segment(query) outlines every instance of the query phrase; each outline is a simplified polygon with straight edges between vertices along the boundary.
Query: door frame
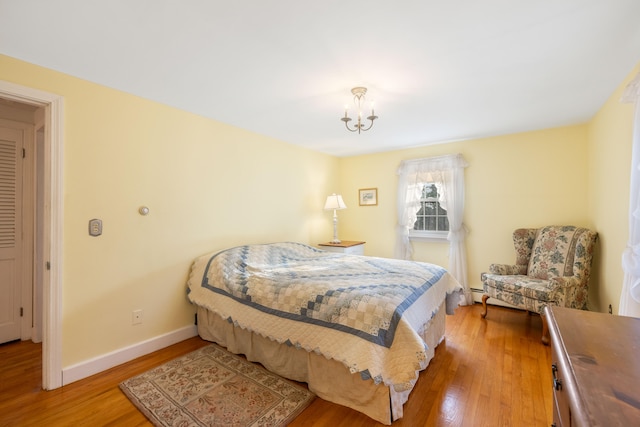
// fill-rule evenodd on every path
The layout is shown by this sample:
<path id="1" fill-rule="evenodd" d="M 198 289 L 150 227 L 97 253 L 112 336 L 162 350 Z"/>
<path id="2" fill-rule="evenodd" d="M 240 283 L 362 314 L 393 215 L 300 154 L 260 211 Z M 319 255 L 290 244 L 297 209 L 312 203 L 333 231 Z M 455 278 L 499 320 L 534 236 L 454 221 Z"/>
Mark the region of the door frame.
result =
<path id="1" fill-rule="evenodd" d="M 62 243 L 63 233 L 63 148 L 64 133 L 63 128 L 64 98 L 58 95 L 0 80 L 0 97 L 22 103 L 45 108 L 45 132 L 43 152 L 44 158 L 43 187 L 44 203 L 44 223 L 42 240 L 44 260 L 47 264 L 43 278 L 43 307 L 42 386 L 46 391 L 63 386 L 62 369 L 62 315 L 62 285 L 63 247 Z"/>

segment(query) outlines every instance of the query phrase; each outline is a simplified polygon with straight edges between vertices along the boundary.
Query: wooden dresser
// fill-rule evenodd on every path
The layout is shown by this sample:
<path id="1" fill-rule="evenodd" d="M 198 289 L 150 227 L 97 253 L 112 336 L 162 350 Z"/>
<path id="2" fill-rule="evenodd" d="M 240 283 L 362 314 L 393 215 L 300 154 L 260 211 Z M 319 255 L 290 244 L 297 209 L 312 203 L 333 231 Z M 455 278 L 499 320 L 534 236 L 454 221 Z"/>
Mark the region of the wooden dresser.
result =
<path id="1" fill-rule="evenodd" d="M 582 426 L 624 427 L 640 425 L 640 319 L 558 307 L 545 307 L 551 339 L 554 410 L 554 426 L 559 427 Z"/>

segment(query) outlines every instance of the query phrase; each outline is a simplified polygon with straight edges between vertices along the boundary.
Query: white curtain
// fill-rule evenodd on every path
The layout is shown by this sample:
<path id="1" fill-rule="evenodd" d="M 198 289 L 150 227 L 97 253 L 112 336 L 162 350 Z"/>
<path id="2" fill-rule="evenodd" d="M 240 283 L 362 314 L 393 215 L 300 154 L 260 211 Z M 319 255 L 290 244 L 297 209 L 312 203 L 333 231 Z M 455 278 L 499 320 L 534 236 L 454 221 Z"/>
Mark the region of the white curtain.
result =
<path id="1" fill-rule="evenodd" d="M 396 232 L 396 241 L 394 256 L 401 259 L 411 259 L 413 251 L 409 237 L 409 233 L 415 223 L 420 205 L 423 184 L 429 182 L 436 183 L 439 189 L 439 201 L 441 205 L 447 212 L 447 218 L 449 222 L 449 232 L 447 238 L 449 242 L 449 272 L 464 287 L 463 305 L 472 304 L 473 300 L 467 279 L 467 267 L 465 237 L 466 231 L 463 224 L 464 202 L 464 168 L 469 166 L 461 154 L 457 154 L 421 159 L 402 161 L 397 173 L 399 174 L 397 210 L 398 220 Z"/>
<path id="2" fill-rule="evenodd" d="M 629 210 L 629 236 L 627 246 L 623 254 L 622 263 L 624 278 L 619 311 L 620 315 L 640 317 L 640 72 L 626 88 L 621 101 L 635 104 L 634 114 L 631 169 L 630 197 Z"/>

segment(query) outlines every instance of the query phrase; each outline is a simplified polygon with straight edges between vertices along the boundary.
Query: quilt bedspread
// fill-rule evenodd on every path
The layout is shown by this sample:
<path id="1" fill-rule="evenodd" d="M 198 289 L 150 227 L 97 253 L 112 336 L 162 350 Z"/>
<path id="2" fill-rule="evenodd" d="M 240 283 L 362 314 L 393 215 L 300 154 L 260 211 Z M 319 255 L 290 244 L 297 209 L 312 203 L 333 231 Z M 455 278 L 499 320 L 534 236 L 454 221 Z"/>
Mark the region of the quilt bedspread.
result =
<path id="1" fill-rule="evenodd" d="M 427 263 L 332 253 L 297 243 L 275 243 L 271 244 L 240 246 L 204 256 L 194 262 L 188 285 L 188 296 L 192 303 L 205 307 L 238 326 L 282 343 L 318 353 L 341 362 L 354 373 L 359 372 L 364 379 L 371 378 L 377 383 L 382 382 L 400 391 L 412 388 L 418 372 L 426 366 L 425 344 L 420 335 L 434 312 L 448 296 L 448 307 L 454 306 L 460 285 L 441 267 Z"/>

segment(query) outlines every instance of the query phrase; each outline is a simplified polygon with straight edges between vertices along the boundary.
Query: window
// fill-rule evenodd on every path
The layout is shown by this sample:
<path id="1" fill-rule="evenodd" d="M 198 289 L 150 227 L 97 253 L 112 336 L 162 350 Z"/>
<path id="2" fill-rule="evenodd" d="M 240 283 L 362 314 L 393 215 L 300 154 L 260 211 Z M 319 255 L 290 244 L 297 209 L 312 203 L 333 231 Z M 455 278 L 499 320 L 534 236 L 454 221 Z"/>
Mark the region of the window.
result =
<path id="1" fill-rule="evenodd" d="M 464 288 L 463 304 L 470 304 L 474 301 L 467 281 L 466 251 L 465 240 L 466 229 L 463 224 L 464 204 L 464 170 L 468 165 L 461 154 L 456 154 L 428 158 L 403 160 L 397 170 L 398 180 L 396 242 L 393 256 L 399 259 L 412 259 L 413 250 L 412 241 L 423 237 L 433 240 L 446 240 L 449 244 L 449 272 Z"/>
<path id="2" fill-rule="evenodd" d="M 447 216 L 447 212 L 441 205 L 439 201 L 439 195 L 438 186 L 434 183 L 422 184 L 422 192 L 419 204 L 419 208 L 416 214 L 416 220 L 410 233 L 410 238 L 421 238 L 446 239 L 449 229 L 449 222 Z"/>

